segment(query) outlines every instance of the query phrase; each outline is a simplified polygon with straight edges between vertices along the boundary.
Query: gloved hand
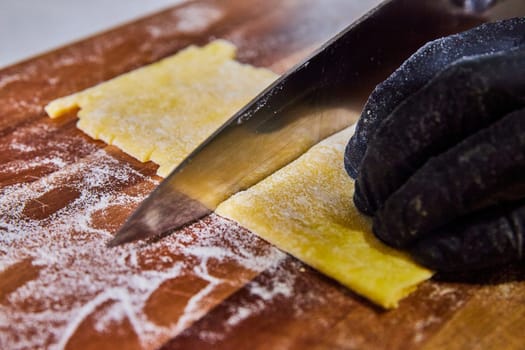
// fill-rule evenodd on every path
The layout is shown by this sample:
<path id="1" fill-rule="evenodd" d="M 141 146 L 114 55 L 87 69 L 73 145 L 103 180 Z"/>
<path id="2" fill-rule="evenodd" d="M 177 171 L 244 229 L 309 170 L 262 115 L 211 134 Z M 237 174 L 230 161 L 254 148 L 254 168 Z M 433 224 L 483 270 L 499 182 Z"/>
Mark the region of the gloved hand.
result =
<path id="1" fill-rule="evenodd" d="M 472 30 L 428 43 L 412 56 L 371 94 L 345 153 L 345 166 L 350 176 L 356 178 L 355 203 L 362 212 L 373 216 L 373 229 L 376 236 L 387 244 L 408 251 L 419 263 L 439 271 L 454 271 L 480 269 L 522 259 L 525 246 L 525 18 L 483 25 Z"/>

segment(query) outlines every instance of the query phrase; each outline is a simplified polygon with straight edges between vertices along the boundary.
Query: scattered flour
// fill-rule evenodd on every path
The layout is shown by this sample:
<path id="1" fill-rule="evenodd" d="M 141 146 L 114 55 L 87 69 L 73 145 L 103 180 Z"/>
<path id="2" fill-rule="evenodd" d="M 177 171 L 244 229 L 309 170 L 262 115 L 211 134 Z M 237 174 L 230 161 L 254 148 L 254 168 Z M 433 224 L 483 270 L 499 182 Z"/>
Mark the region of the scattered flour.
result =
<path id="1" fill-rule="evenodd" d="M 17 82 L 21 80 L 21 74 L 17 73 L 13 73 L 15 74 L 10 74 L 4 75 L 1 77 L 0 78 L 0 89 L 1 89 L 10 84 L 14 82 Z"/>
<path id="2" fill-rule="evenodd" d="M 57 171 L 32 182 L 5 186 L 0 190 L 0 273 L 29 258 L 38 275 L 7 295 L 0 305 L 0 347 L 12 349 L 65 347 L 83 322 L 95 318 L 94 330 L 102 334 L 112 323 L 128 320 L 144 348 L 154 347 L 183 330 L 209 310 L 213 303 L 209 299 L 217 288 L 230 288 L 232 293 L 248 281 L 220 273 L 222 264 L 233 266 L 240 271 L 252 271 L 252 276 L 277 264 L 284 259 L 285 254 L 259 240 L 233 223 L 214 215 L 202 222 L 153 244 L 146 245 L 139 243 L 111 249 L 106 248 L 105 244 L 116 228 L 104 224 L 104 216 L 117 208 L 128 214 L 158 182 L 113 158 L 103 150 L 90 149 L 81 159 L 69 159 L 59 152 L 46 158 L 37 158 L 25 163 L 9 162 L 9 172 L 51 163 Z M 191 295 L 178 316 L 168 325 L 160 325 L 148 317 L 144 309 L 150 297 L 164 282 L 195 275 L 205 286 Z M 27 214 L 27 207 L 54 191 L 62 191 L 66 186 L 74 196 L 46 217 L 36 219 Z M 254 285 L 254 292 L 265 300 L 275 294 L 287 294 L 286 286 L 278 284 L 272 291 Z M 14 145 L 17 152 L 35 152 L 35 147 L 19 138 Z M 42 210 L 49 204 L 43 201 Z"/>
<path id="3" fill-rule="evenodd" d="M 199 4 L 195 5 L 175 10 L 175 15 L 178 19 L 177 26 L 178 31 L 189 33 L 203 31 L 223 17 L 223 11 L 211 5 Z"/>
<path id="4" fill-rule="evenodd" d="M 224 14 L 220 8 L 211 4 L 203 4 L 195 3 L 185 7 L 177 8 L 172 11 L 168 22 L 164 19 L 151 20 L 152 23 L 146 27 L 148 34 L 155 39 L 165 37 L 169 37 L 180 33 L 187 34 L 198 33 L 206 30 L 223 18 Z"/>
<path id="5" fill-rule="evenodd" d="M 254 280 L 247 285 L 249 292 L 254 297 L 254 300 L 244 302 L 231 308 L 231 313 L 226 322 L 226 327 L 233 327 L 235 326 L 244 320 L 261 312 L 267 307 L 267 303 L 273 300 L 277 297 L 289 298 L 293 295 L 295 287 L 295 281 L 296 277 L 291 270 L 287 270 L 279 266 L 274 266 L 273 269 L 272 274 L 276 278 L 269 281 L 265 281 L 264 285 Z"/>

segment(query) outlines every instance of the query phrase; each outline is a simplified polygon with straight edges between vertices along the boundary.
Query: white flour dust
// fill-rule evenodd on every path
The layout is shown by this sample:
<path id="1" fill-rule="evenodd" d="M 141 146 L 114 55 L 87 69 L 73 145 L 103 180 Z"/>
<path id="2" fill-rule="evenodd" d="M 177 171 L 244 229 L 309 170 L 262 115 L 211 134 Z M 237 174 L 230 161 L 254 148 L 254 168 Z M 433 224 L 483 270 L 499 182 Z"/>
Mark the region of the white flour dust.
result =
<path id="1" fill-rule="evenodd" d="M 223 11 L 219 8 L 211 4 L 204 4 L 194 3 L 186 6 L 174 9 L 171 13 L 170 18 L 152 19 L 150 24 L 146 28 L 149 35 L 154 39 L 173 36 L 177 34 L 184 33 L 189 34 L 203 32 L 219 21 L 224 17 Z"/>
<path id="2" fill-rule="evenodd" d="M 33 348 L 64 348 L 85 320 L 95 317 L 94 331 L 102 333 L 112 324 L 127 320 L 144 348 L 151 348 L 181 331 L 208 311 L 211 306 L 208 297 L 217 287 L 227 285 L 234 291 L 245 282 L 224 275 L 216 276 L 210 269 L 211 264 L 229 262 L 244 271 L 260 272 L 279 263 L 286 255 L 269 245 L 254 244 L 255 236 L 235 228 L 235 224 L 214 215 L 206 222 L 150 245 L 134 244 L 109 250 L 105 245 L 115 228 L 104 227 L 104 215 L 121 212 L 129 213 L 157 183 L 114 159 L 102 149 L 87 153 L 83 159 L 68 159 L 57 152 L 48 158 L 35 159 L 29 166 L 52 163 L 58 171 L 33 182 L 6 186 L 0 190 L 0 273 L 14 267 L 21 262 L 29 260 L 38 272 L 36 276 L 9 293 L 0 305 L 0 348 L 18 349 Z M 168 325 L 160 325 L 151 320 L 144 311 L 147 301 L 162 283 L 187 276 L 196 276 L 205 286 L 191 295 L 178 318 Z M 51 193 L 63 191 L 66 186 L 71 197 L 61 207 L 50 210 L 43 198 Z M 34 146 L 19 140 L 11 147 L 18 152 L 34 152 Z M 35 218 L 27 213 L 39 214 L 49 210 L 49 215 Z M 24 166 L 11 161 L 9 171 Z"/>

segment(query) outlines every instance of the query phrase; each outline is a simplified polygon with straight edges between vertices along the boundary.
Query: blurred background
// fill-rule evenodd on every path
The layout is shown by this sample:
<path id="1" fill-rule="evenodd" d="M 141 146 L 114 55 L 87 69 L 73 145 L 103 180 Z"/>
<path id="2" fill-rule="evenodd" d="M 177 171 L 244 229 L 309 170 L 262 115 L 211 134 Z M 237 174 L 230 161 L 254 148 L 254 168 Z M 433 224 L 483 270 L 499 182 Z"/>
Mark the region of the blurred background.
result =
<path id="1" fill-rule="evenodd" d="M 4 67 L 35 55 L 105 30 L 136 18 L 152 13 L 181 2 L 182 0 L 46 0 L 0 0 L 0 67 Z"/>

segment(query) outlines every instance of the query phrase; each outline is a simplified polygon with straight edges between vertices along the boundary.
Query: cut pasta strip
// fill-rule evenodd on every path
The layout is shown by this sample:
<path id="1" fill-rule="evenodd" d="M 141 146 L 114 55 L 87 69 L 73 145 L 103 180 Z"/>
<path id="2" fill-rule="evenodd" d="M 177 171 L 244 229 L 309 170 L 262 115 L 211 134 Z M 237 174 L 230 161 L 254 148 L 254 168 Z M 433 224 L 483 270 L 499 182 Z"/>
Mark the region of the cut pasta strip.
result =
<path id="1" fill-rule="evenodd" d="M 418 265 L 402 253 L 386 246 L 377 240 L 372 233 L 370 220 L 358 212 L 352 202 L 353 182 L 345 172 L 343 166 L 343 153 L 345 146 L 353 132 L 353 128 L 349 128 L 327 139 L 316 145 L 298 159 L 247 190 L 239 193 L 222 203 L 216 210 L 218 214 L 238 222 L 246 228 L 307 264 L 329 276 L 375 303 L 386 308 L 396 307 L 399 301 L 416 288 L 417 284 L 431 277 L 432 272 Z"/>

